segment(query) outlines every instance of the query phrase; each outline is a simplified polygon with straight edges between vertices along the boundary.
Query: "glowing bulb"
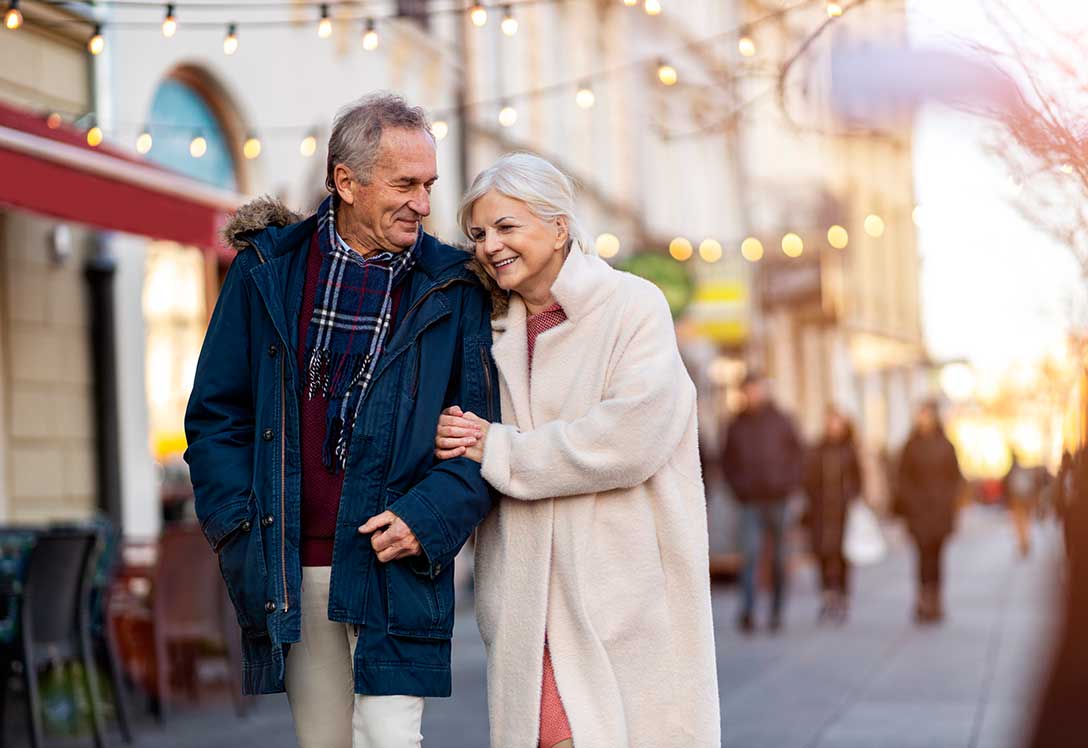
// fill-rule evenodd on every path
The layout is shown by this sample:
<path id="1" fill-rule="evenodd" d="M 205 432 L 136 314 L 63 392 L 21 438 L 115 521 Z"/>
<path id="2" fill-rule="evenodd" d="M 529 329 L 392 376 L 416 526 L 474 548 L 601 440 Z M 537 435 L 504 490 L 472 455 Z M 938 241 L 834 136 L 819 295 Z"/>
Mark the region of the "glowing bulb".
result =
<path id="1" fill-rule="evenodd" d="M 100 127 L 94 126 L 89 129 L 86 134 L 86 141 L 90 147 L 98 147 L 103 141 L 104 137 L 103 132 Z"/>
<path id="2" fill-rule="evenodd" d="M 847 230 L 843 227 L 839 225 L 833 225 L 828 231 L 827 236 L 828 242 L 834 249 L 843 249 L 847 247 L 849 240 L 849 236 Z"/>
<path id="3" fill-rule="evenodd" d="M 694 250 L 692 243 L 687 239 L 683 237 L 676 237 L 670 242 L 668 250 L 671 257 L 676 260 L 682 262 L 686 261 L 692 257 Z"/>
<path id="4" fill-rule="evenodd" d="M 368 19 L 362 43 L 363 47 L 366 51 L 374 51 L 379 47 L 380 39 L 373 19 Z"/>
<path id="5" fill-rule="evenodd" d="M 501 23 L 501 29 L 504 34 L 508 36 L 513 36 L 517 33 L 519 26 L 517 19 L 513 16 L 512 11 L 509 6 L 505 6 L 504 18 Z"/>
<path id="6" fill-rule="evenodd" d="M 17 30 L 23 25 L 23 16 L 18 7 L 18 0 L 11 0 L 8 9 L 5 13 L 4 18 L 4 24 L 7 29 L 12 30 Z"/>
<path id="7" fill-rule="evenodd" d="M 224 53 L 229 56 L 234 54 L 238 49 L 239 43 L 236 31 L 236 26 L 232 24 L 229 25 L 227 35 L 224 40 L 223 47 Z"/>
<path id="8" fill-rule="evenodd" d="M 645 0 L 644 9 L 647 15 L 654 16 L 659 15 L 662 11 L 662 7 L 659 0 Z"/>
<path id="9" fill-rule="evenodd" d="M 828 2 L 826 8 L 827 13 L 829 17 L 840 17 L 843 13 L 843 9 L 841 4 L 837 2 Z"/>
<path id="10" fill-rule="evenodd" d="M 723 246 L 716 240 L 708 238 L 702 241 L 699 246 L 699 255 L 705 262 L 712 263 L 719 261 L 723 255 Z"/>
<path id="11" fill-rule="evenodd" d="M 576 94 L 576 102 L 579 107 L 584 109 L 588 109 L 593 107 L 595 103 L 595 95 L 591 89 L 586 85 L 582 85 L 578 90 Z"/>
<path id="12" fill-rule="evenodd" d="M 1060 166 L 1059 169 L 1063 174 L 1068 175 L 1072 175 L 1074 172 L 1074 168 L 1072 164 L 1067 163 Z"/>
<path id="13" fill-rule="evenodd" d="M 864 219 L 864 228 L 867 234 L 874 238 L 879 238 L 885 233 L 885 222 L 879 215 L 871 214 Z"/>
<path id="14" fill-rule="evenodd" d="M 168 4 L 166 11 L 166 16 L 162 24 L 162 32 L 165 38 L 170 38 L 176 34 L 177 28 L 177 22 L 174 13 L 174 5 Z"/>
<path id="15" fill-rule="evenodd" d="M 322 4 L 320 10 L 321 15 L 317 31 L 319 38 L 326 39 L 330 37 L 332 33 L 332 23 L 329 17 L 328 4 Z"/>
<path id="16" fill-rule="evenodd" d="M 611 258 L 618 254 L 620 247 L 620 241 L 618 237 L 610 233 L 603 233 L 596 238 L 595 245 L 599 256 L 603 258 Z"/>
<path id="17" fill-rule="evenodd" d="M 202 136 L 198 135 L 191 140 L 189 150 L 191 156 L 198 159 L 203 157 L 207 151 L 207 140 Z"/>
<path id="18" fill-rule="evenodd" d="M 256 136 L 250 136 L 245 142 L 243 146 L 243 154 L 246 159 L 252 160 L 258 158 L 262 149 L 261 141 Z"/>
<path id="19" fill-rule="evenodd" d="M 506 105 L 501 110 L 499 114 L 499 123 L 504 127 L 511 127 L 516 123 L 518 115 L 516 109 L 510 105 Z"/>
<path id="20" fill-rule="evenodd" d="M 762 243 L 757 239 L 753 237 L 748 237 L 741 243 L 741 253 L 744 258 L 751 262 L 757 262 L 763 258 L 764 254 L 764 249 Z"/>
<path id="21" fill-rule="evenodd" d="M 753 40 L 749 36 L 745 35 L 740 38 L 738 42 L 738 50 L 741 55 L 745 57 L 753 57 L 756 53 L 756 46 Z"/>
<path id="22" fill-rule="evenodd" d="M 300 154 L 304 157 L 312 157 L 316 152 L 317 145 L 316 138 L 312 135 L 308 135 L 300 142 Z"/>
<path id="23" fill-rule="evenodd" d="M 136 151 L 141 154 L 146 154 L 151 151 L 153 144 L 153 140 L 151 134 L 145 130 L 138 137 L 136 143 Z"/>
<path id="24" fill-rule="evenodd" d="M 638 0 L 622 0 L 624 6 L 629 7 L 634 7 L 638 4 Z"/>
<path id="25" fill-rule="evenodd" d="M 478 3 L 473 5 L 470 11 L 470 19 L 473 24 L 478 27 L 482 27 L 487 24 L 488 16 L 486 9 Z"/>
<path id="26" fill-rule="evenodd" d="M 660 62 L 658 68 L 658 78 L 663 85 L 672 86 L 678 82 L 678 72 L 674 67 L 664 62 Z"/>
<path id="27" fill-rule="evenodd" d="M 97 24 L 93 33 L 88 42 L 87 47 L 90 53 L 95 56 L 99 55 L 104 51 L 105 45 L 105 40 L 101 33 L 101 27 Z"/>
<path id="28" fill-rule="evenodd" d="M 431 131 L 437 141 L 443 140 L 449 134 L 449 127 L 448 123 L 442 120 L 438 120 L 432 124 Z"/>
<path id="29" fill-rule="evenodd" d="M 795 258 L 800 256 L 803 252 L 804 248 L 802 238 L 795 233 L 790 232 L 783 237 L 781 245 L 783 251 L 788 257 Z"/>
<path id="30" fill-rule="evenodd" d="M 47 127 L 50 129 L 58 129 L 61 125 L 63 120 L 59 113 L 54 112 L 49 115 L 46 120 Z"/>

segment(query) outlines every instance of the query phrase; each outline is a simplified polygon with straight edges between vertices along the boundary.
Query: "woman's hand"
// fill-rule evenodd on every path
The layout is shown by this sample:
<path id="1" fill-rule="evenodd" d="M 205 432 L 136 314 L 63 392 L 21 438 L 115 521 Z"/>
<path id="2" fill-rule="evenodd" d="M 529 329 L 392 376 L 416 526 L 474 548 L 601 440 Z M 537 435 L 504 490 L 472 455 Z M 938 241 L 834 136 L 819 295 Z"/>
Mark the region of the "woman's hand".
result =
<path id="1" fill-rule="evenodd" d="M 435 442 L 436 446 L 435 456 L 443 460 L 463 456 L 482 464 L 485 443 L 490 423 L 470 412 L 463 412 L 457 405 L 444 410 L 439 420 Z"/>

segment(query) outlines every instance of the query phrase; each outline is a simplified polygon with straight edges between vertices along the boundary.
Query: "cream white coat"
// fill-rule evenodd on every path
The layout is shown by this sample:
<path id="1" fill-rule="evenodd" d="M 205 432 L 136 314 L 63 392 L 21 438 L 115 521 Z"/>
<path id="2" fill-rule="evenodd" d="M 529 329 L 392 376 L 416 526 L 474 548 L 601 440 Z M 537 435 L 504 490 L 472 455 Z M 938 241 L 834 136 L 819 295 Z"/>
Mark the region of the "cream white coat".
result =
<path id="1" fill-rule="evenodd" d="M 551 291 L 569 319 L 537 337 L 531 385 L 527 362 L 526 307 L 515 294 L 505 315 L 492 321 L 504 423 L 491 426 L 485 447 L 482 475 L 503 496 L 478 530 L 476 558 L 478 624 L 488 652 L 488 694 L 492 748 L 537 748 L 543 647 L 547 635 L 558 686 L 570 721 L 576 748 L 717 748 L 720 744 L 719 707 L 709 586 L 706 508 L 698 454 L 695 389 L 680 359 L 668 305 L 656 286 L 576 250 L 570 253 Z"/>

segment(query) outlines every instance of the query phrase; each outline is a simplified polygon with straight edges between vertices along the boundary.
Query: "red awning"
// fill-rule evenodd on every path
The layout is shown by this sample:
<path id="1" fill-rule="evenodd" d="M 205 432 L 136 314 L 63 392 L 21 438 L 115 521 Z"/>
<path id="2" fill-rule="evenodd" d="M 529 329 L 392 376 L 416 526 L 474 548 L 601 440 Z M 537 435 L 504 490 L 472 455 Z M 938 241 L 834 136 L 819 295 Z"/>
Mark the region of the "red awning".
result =
<path id="1" fill-rule="evenodd" d="M 107 230 L 129 233 L 191 245 L 229 257 L 217 234 L 229 215 L 241 202 L 242 197 L 176 174 L 116 148 L 88 146 L 84 133 L 66 124 L 51 129 L 43 117 L 0 103 L 0 204 Z"/>

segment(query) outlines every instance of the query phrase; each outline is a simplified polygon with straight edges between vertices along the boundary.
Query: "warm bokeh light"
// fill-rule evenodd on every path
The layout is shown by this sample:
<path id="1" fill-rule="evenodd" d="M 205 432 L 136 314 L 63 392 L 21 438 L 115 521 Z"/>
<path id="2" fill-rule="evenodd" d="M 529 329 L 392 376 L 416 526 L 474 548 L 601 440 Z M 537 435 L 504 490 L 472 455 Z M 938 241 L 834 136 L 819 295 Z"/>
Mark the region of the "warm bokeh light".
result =
<path id="1" fill-rule="evenodd" d="M 804 250 L 804 246 L 802 238 L 797 233 L 789 232 L 783 238 L 781 244 L 783 252 L 789 257 L 794 258 L 801 256 Z"/>
<path id="2" fill-rule="evenodd" d="M 741 243 L 741 253 L 744 258 L 751 262 L 757 262 L 763 258 L 764 254 L 764 249 L 762 243 L 757 239 L 753 237 L 748 237 Z"/>
<path id="3" fill-rule="evenodd" d="M 517 122 L 518 116 L 517 110 L 513 106 L 507 105 L 500 110 L 499 117 L 499 123 L 504 127 L 511 127 Z"/>
<path id="4" fill-rule="evenodd" d="M 87 46 L 89 52 L 93 55 L 98 56 L 105 50 L 105 41 L 100 28 L 96 26 L 95 31 L 89 40 Z"/>
<path id="5" fill-rule="evenodd" d="M 104 135 L 102 130 L 99 126 L 94 126 L 89 129 L 86 134 L 86 142 L 92 147 L 97 147 L 104 141 Z"/>
<path id="6" fill-rule="evenodd" d="M 138 136 L 136 143 L 136 151 L 141 154 L 146 154 L 151 151 L 153 144 L 153 140 L 151 134 L 145 131 Z"/>
<path id="7" fill-rule="evenodd" d="M 205 138 L 201 136 L 196 136 L 191 140 L 189 149 L 190 155 L 194 158 L 201 158 L 207 153 L 207 142 Z"/>
<path id="8" fill-rule="evenodd" d="M 627 7 L 634 7 L 638 4 L 638 0 L 622 0 L 623 4 Z"/>
<path id="9" fill-rule="evenodd" d="M 440 141 L 446 138 L 449 132 L 449 126 L 447 122 L 443 120 L 437 120 L 432 124 L 431 131 L 437 141 Z"/>
<path id="10" fill-rule="evenodd" d="M 488 16 L 486 9 L 478 3 L 473 5 L 470 11 L 470 19 L 473 24 L 478 27 L 482 27 L 487 24 Z"/>
<path id="11" fill-rule="evenodd" d="M 660 0 L 645 0 L 644 9 L 647 15 L 654 16 L 659 15 L 662 11 Z"/>
<path id="12" fill-rule="evenodd" d="M 4 25 L 9 30 L 17 30 L 23 25 L 23 16 L 18 7 L 18 1 L 11 3 L 4 16 Z"/>
<path id="13" fill-rule="evenodd" d="M 756 46 L 754 40 L 746 35 L 740 38 L 738 42 L 738 50 L 741 55 L 745 57 L 753 57 L 756 53 Z"/>
<path id="14" fill-rule="evenodd" d="M 834 249 L 844 249 L 848 246 L 849 240 L 849 236 L 847 230 L 843 227 L 839 225 L 834 225 L 829 228 L 827 235 L 828 242 Z"/>
<path id="15" fill-rule="evenodd" d="M 50 129 L 58 129 L 64 121 L 59 113 L 54 112 L 49 115 L 46 120 L 47 127 Z"/>
<path id="16" fill-rule="evenodd" d="M 517 34 L 519 28 L 519 24 L 517 20 L 513 15 L 511 10 L 507 8 L 503 19 L 500 25 L 502 32 L 507 36 L 513 36 Z"/>
<path id="17" fill-rule="evenodd" d="M 262 149 L 261 141 L 255 137 L 249 137 L 245 142 L 243 146 L 243 154 L 247 159 L 252 160 L 260 156 Z"/>
<path id="18" fill-rule="evenodd" d="M 598 255 L 603 258 L 610 258 L 616 256 L 620 249 L 620 241 L 618 237 L 610 233 L 603 233 L 596 238 L 595 245 Z"/>
<path id="19" fill-rule="evenodd" d="M 716 240 L 708 238 L 703 240 L 698 247 L 699 254 L 703 261 L 710 263 L 718 262 L 723 257 L 723 248 L 720 242 Z"/>
<path id="20" fill-rule="evenodd" d="M 227 36 L 225 37 L 223 45 L 223 50 L 226 55 L 231 56 L 237 52 L 239 45 L 239 41 L 237 35 L 235 26 L 231 25 L 228 30 Z"/>
<path id="21" fill-rule="evenodd" d="M 661 83 L 667 86 L 674 86 L 678 81 L 678 72 L 674 67 L 664 62 L 660 62 L 658 68 L 657 75 Z"/>
<path id="22" fill-rule="evenodd" d="M 878 214 L 869 214 L 864 221 L 864 228 L 866 233 L 873 238 L 879 238 L 884 234 L 886 226 L 884 221 Z"/>
<path id="23" fill-rule="evenodd" d="M 976 383 L 976 376 L 972 367 L 963 363 L 952 363 L 944 366 L 939 372 L 939 382 L 942 390 L 948 398 L 954 402 L 962 402 L 971 398 L 975 391 Z"/>
<path id="24" fill-rule="evenodd" d="M 579 107 L 584 109 L 588 109 L 593 107 L 595 103 L 595 94 L 589 87 L 584 85 L 576 92 L 576 102 Z"/>
<path id="25" fill-rule="evenodd" d="M 317 144 L 316 137 L 312 135 L 308 135 L 300 142 L 300 154 L 304 157 L 312 157 L 316 152 Z"/>
<path id="26" fill-rule="evenodd" d="M 363 35 L 362 44 L 365 51 L 372 51 L 377 50 L 380 44 L 380 39 L 374 22 L 371 18 L 367 23 L 365 31 Z"/>
<path id="27" fill-rule="evenodd" d="M 317 32 L 319 37 L 323 39 L 329 38 L 332 33 L 332 23 L 328 13 L 328 6 L 324 4 L 321 7 L 321 18 L 319 22 Z"/>
<path id="28" fill-rule="evenodd" d="M 167 5 L 166 16 L 162 24 L 162 32 L 164 37 L 169 38 L 173 37 L 176 33 L 178 25 L 174 13 L 174 5 Z"/>
<path id="29" fill-rule="evenodd" d="M 683 237 L 676 237 L 669 243 L 669 254 L 674 259 L 681 262 L 686 261 L 691 258 L 694 252 L 694 248 L 691 242 L 687 239 Z"/>
<path id="30" fill-rule="evenodd" d="M 826 11 L 829 17 L 840 17 L 843 13 L 842 5 L 838 2 L 827 2 Z"/>

